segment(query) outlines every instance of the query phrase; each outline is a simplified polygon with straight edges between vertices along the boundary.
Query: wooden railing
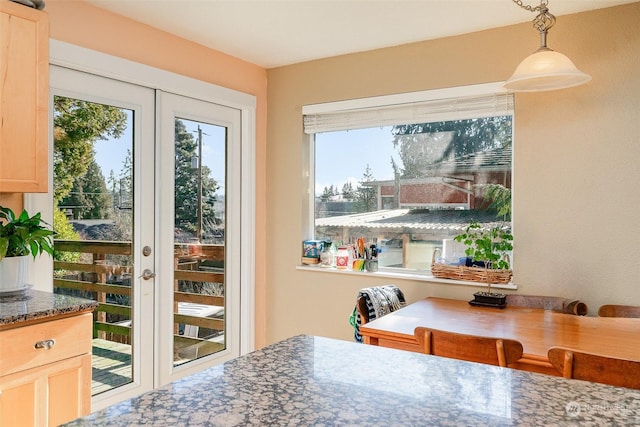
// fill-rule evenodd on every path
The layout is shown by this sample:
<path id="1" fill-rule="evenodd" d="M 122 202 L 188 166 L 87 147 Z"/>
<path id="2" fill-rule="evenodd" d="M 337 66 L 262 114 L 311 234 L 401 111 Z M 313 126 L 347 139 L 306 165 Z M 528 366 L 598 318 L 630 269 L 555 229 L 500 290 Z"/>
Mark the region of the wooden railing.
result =
<path id="1" fill-rule="evenodd" d="M 212 353 L 224 349 L 224 344 L 210 342 L 204 339 L 179 334 L 179 325 L 191 325 L 216 331 L 224 332 L 226 315 L 221 318 L 213 318 L 189 315 L 179 313 L 179 303 L 192 303 L 218 307 L 225 307 L 224 294 L 224 266 L 225 258 L 223 245 L 175 244 L 174 250 L 174 348 L 181 349 L 200 348 L 199 355 Z M 211 295 L 198 292 L 187 292 L 180 290 L 182 283 L 184 288 L 191 284 L 206 284 L 219 284 L 218 295 Z"/>
<path id="2" fill-rule="evenodd" d="M 132 251 L 132 242 L 100 241 L 82 241 L 54 240 L 55 252 L 80 254 L 78 261 L 54 261 L 54 286 L 58 292 L 73 294 L 96 300 L 99 304 L 94 313 L 94 337 L 131 344 L 131 287 L 133 270 L 131 257 Z M 217 318 L 203 317 L 179 313 L 179 303 L 190 303 L 221 307 L 225 307 L 224 294 L 224 245 L 213 245 L 176 244 L 174 250 L 174 337 L 177 349 L 206 343 L 211 352 L 219 350 L 216 344 L 200 338 L 179 335 L 180 325 L 190 325 L 215 331 L 224 331 L 225 317 Z M 207 286 L 218 287 L 220 295 L 212 295 L 192 291 L 198 287 L 203 288 Z"/>

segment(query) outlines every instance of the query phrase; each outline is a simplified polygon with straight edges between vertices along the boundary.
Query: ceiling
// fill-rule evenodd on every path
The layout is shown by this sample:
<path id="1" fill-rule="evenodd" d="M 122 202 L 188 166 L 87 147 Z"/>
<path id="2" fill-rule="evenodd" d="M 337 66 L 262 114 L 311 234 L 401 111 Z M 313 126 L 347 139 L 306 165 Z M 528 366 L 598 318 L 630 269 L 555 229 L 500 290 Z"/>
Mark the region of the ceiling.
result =
<path id="1" fill-rule="evenodd" d="M 270 68 L 327 57 L 455 35 L 529 21 L 536 15 L 519 7 L 510 0 L 85 0 L 94 5 L 260 66 Z M 551 13 L 557 16 L 633 2 L 638 0 L 550 0 L 548 7 Z M 539 40 L 532 27 L 532 49 Z M 536 0 L 522 0 L 524 4 L 537 5 Z"/>

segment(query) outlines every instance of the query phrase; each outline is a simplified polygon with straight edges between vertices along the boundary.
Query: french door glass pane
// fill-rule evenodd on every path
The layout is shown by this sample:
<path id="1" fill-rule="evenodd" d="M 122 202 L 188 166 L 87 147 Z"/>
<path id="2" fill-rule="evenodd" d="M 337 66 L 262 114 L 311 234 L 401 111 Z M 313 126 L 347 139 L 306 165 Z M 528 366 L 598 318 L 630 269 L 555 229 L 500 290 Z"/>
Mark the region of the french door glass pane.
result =
<path id="1" fill-rule="evenodd" d="M 133 111 L 113 106 L 60 96 L 54 96 L 54 228 L 56 232 L 54 264 L 54 292 L 77 296 L 98 301 L 100 306 L 94 311 L 94 324 L 92 358 L 92 393 L 95 395 L 132 382 L 133 376 L 132 361 L 133 323 L 132 297 L 134 293 L 132 245 L 133 204 Z"/>
<path id="2" fill-rule="evenodd" d="M 227 343 L 225 289 L 225 219 L 226 149 L 227 131 L 225 127 L 184 119 L 179 117 L 175 121 L 175 196 L 174 243 L 174 367 L 226 349 Z"/>

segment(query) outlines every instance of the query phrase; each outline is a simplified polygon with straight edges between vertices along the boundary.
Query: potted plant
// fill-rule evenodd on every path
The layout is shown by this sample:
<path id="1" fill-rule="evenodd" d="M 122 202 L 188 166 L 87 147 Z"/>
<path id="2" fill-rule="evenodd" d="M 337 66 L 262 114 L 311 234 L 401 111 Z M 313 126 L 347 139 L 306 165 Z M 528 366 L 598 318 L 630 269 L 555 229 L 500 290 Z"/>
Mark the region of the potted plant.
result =
<path id="1" fill-rule="evenodd" d="M 491 283 L 499 273 L 511 277 L 509 254 L 513 247 L 513 237 L 508 226 L 496 226 L 487 228 L 474 221 L 466 228 L 465 232 L 455 237 L 454 240 L 463 243 L 466 247 L 465 251 L 469 266 L 475 266 L 484 273 L 483 277 L 487 284 L 488 292 L 478 292 L 474 294 L 474 299 L 470 304 L 493 306 L 503 308 L 506 303 L 506 295 L 501 293 L 491 293 Z"/>
<path id="2" fill-rule="evenodd" d="M 53 232 L 47 223 L 42 220 L 40 212 L 31 216 L 24 210 L 17 218 L 11 209 L 0 206 L 0 292 L 5 292 L 21 290 L 25 288 L 24 278 L 26 274 L 27 259 L 29 255 L 36 257 L 44 252 L 53 255 Z"/>

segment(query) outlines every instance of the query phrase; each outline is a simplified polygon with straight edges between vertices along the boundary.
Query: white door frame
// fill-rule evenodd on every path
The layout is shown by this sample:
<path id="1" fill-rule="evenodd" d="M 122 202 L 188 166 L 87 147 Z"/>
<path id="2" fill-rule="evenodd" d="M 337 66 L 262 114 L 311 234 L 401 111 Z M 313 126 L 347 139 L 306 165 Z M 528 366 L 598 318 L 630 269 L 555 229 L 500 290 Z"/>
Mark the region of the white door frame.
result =
<path id="1" fill-rule="evenodd" d="M 127 60 L 56 40 L 50 39 L 50 64 L 60 66 L 146 87 L 189 97 L 241 110 L 240 152 L 242 168 L 240 207 L 240 227 L 242 231 L 240 238 L 240 289 L 241 299 L 240 354 L 246 354 L 254 349 L 255 335 L 255 158 L 255 131 L 256 97 L 251 95 Z M 52 261 L 46 257 L 40 257 L 38 267 L 31 269 L 30 277 L 31 283 L 37 283 L 36 288 L 51 291 L 53 287 L 52 276 Z M 51 207 L 52 183 L 50 179 L 48 195 L 29 194 L 25 196 L 25 207 L 30 210 L 37 208 L 42 212 L 45 219 L 52 221 L 53 212 Z M 53 152 L 53 143 L 52 132 L 50 132 L 49 155 L 51 164 Z M 93 410 L 100 408 L 103 402 L 94 402 Z"/>

